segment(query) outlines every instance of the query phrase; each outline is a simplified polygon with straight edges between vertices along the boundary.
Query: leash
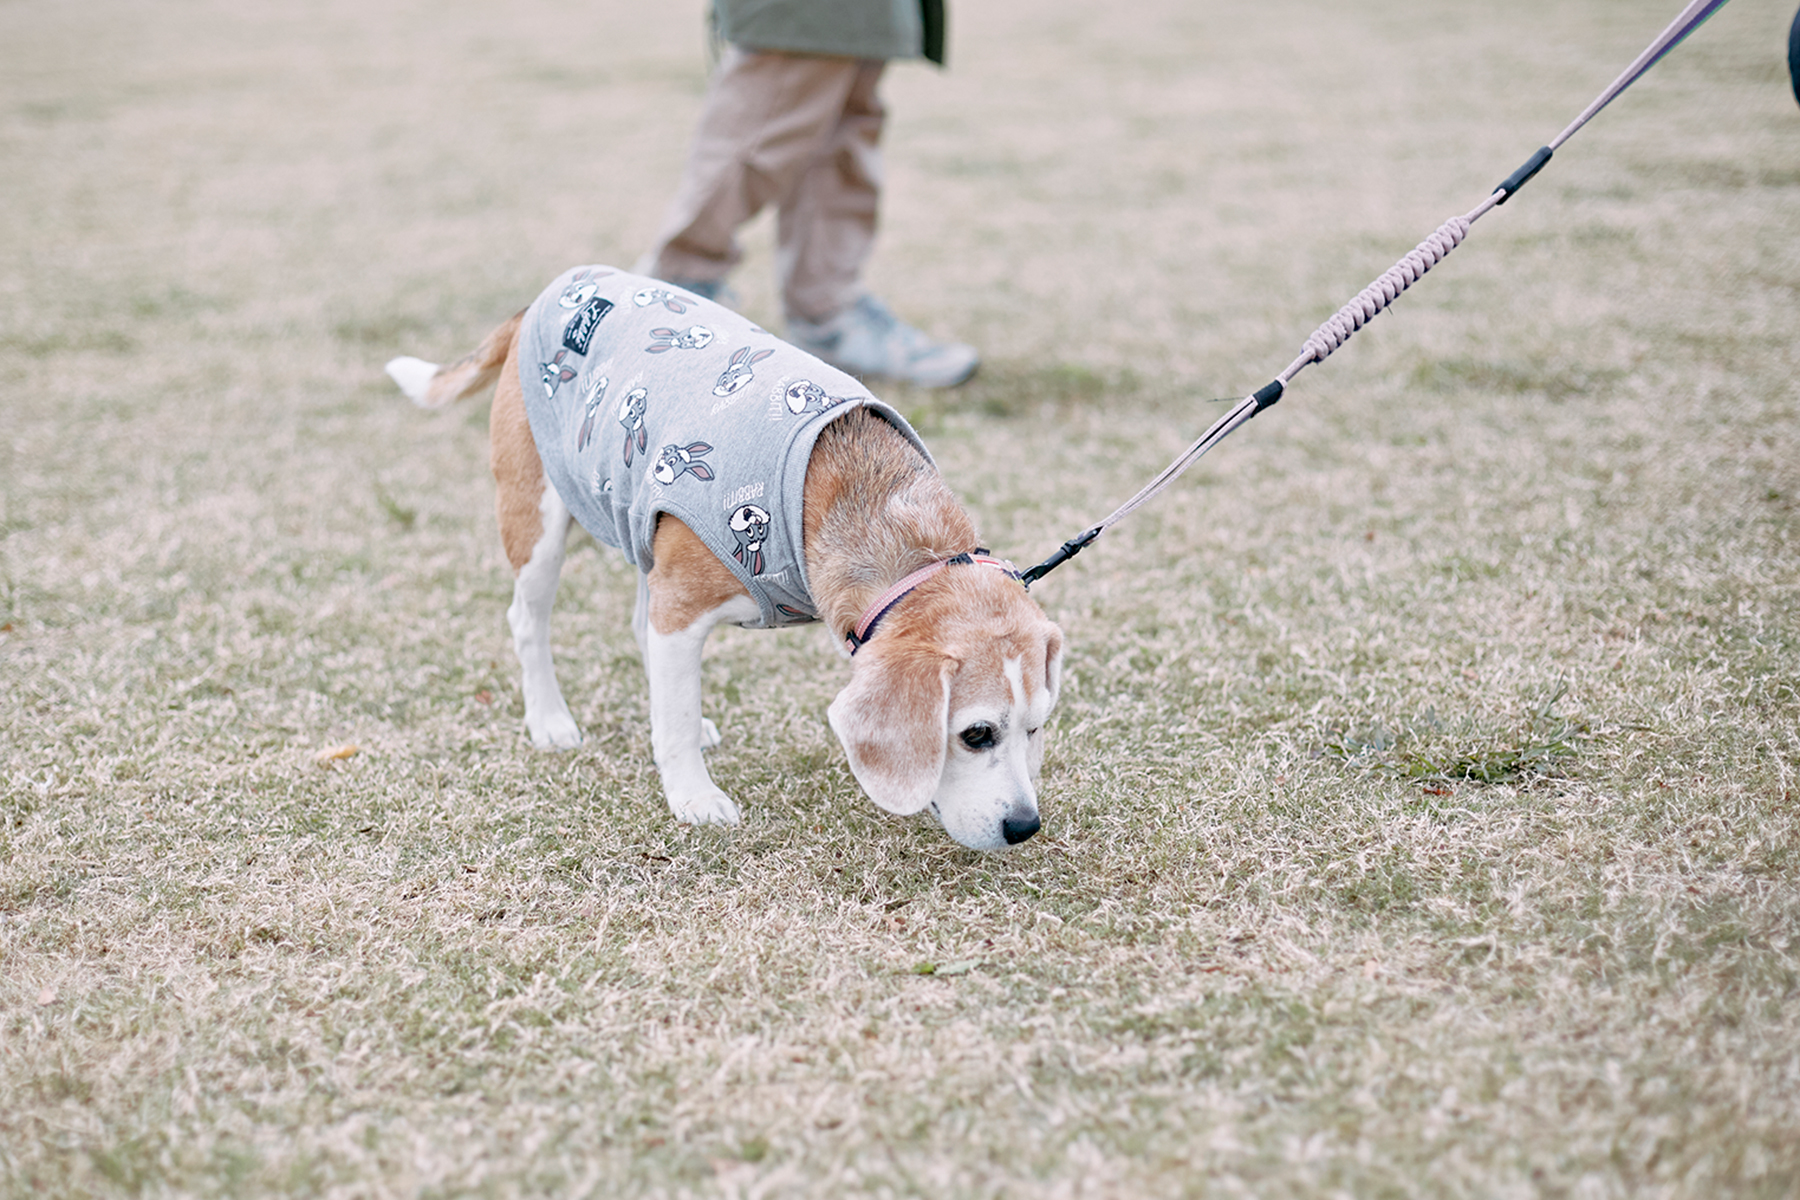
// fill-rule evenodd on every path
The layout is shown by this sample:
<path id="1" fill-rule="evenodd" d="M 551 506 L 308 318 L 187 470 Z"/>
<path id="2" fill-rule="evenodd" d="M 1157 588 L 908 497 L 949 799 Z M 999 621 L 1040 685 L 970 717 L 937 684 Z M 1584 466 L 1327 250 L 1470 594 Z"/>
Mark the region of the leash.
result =
<path id="1" fill-rule="evenodd" d="M 1062 544 L 1049 558 L 1021 574 L 1021 582 L 1028 587 L 1084 549 L 1106 531 L 1171 485 L 1186 469 L 1257 414 L 1278 402 L 1295 376 L 1312 363 L 1321 362 L 1465 240 L 1474 222 L 1506 201 L 1537 174 L 1568 139 L 1717 11 L 1728 0 L 1694 0 L 1631 65 L 1552 141 L 1535 152 L 1472 211 L 1450 219 L 1337 312 L 1306 340 L 1299 355 L 1273 381 L 1241 400 L 1145 486 L 1101 522 Z"/>

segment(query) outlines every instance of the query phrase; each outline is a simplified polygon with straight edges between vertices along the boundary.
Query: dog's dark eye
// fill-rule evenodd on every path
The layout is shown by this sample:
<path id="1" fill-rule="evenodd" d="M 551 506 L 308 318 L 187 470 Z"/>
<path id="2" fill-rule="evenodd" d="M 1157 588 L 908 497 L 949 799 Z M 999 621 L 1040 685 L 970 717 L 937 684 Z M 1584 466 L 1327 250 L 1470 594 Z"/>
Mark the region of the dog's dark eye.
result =
<path id="1" fill-rule="evenodd" d="M 960 736 L 965 745 L 972 750 L 984 750 L 993 747 L 997 741 L 997 732 L 994 726 L 986 723 L 977 723 L 965 729 Z"/>

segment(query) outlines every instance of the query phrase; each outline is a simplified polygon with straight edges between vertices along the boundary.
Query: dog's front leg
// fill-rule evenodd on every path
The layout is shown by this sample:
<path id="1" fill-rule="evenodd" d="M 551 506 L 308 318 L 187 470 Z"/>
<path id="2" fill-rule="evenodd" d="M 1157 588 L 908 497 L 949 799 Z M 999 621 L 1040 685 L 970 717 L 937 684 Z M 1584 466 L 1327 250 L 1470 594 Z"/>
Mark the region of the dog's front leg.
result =
<path id="1" fill-rule="evenodd" d="M 741 815 L 738 806 L 711 780 L 702 755 L 709 738 L 701 714 L 702 647 L 713 626 L 721 622 L 755 621 L 761 614 L 754 600 L 743 594 L 697 616 L 684 628 L 660 633 L 652 620 L 643 631 L 643 647 L 649 686 L 653 752 L 670 807 L 677 819 L 686 823 L 738 824 Z"/>
<path id="2" fill-rule="evenodd" d="M 633 612 L 632 625 L 633 634 L 640 651 L 641 660 L 647 665 L 649 661 L 648 638 L 650 626 L 649 610 L 650 606 L 648 581 L 647 576 L 639 574 L 637 596 Z M 703 749 L 713 749 L 721 743 L 722 737 L 714 722 L 702 716 L 700 720 L 701 728 L 701 742 Z"/>

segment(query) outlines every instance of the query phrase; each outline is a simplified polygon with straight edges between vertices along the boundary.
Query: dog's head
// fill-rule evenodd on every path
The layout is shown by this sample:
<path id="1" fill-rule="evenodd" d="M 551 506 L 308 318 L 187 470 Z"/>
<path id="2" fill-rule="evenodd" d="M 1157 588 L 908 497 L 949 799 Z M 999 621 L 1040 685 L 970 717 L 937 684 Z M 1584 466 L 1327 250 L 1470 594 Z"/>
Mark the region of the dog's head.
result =
<path id="1" fill-rule="evenodd" d="M 956 842 L 975 849 L 1000 849 L 1030 837 L 1040 827 L 1035 783 L 1044 752 L 1045 724 L 1058 695 L 1063 635 L 1016 581 L 990 569 L 951 568 L 924 583 L 884 620 L 877 633 L 855 656 L 852 681 L 829 707 L 829 722 L 845 746 L 854 776 L 879 807 L 901 815 L 930 810 Z"/>

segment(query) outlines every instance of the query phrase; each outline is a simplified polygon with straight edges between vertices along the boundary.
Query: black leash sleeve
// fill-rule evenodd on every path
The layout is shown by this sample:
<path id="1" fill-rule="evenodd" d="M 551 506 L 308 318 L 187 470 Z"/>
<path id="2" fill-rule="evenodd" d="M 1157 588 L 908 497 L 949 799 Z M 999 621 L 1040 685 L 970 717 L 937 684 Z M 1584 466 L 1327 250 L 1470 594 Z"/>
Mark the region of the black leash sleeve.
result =
<path id="1" fill-rule="evenodd" d="M 1074 556 L 1098 537 L 1103 530 L 1103 526 L 1095 526 L 1065 543 L 1047 559 L 1023 573 L 1020 578 L 1026 588 L 1052 570 Z"/>
<path id="2" fill-rule="evenodd" d="M 1495 204 L 1504 204 L 1521 187 L 1539 172 L 1551 159 L 1553 152 L 1549 146 L 1542 146 L 1509 177 L 1494 190 L 1505 193 Z"/>

